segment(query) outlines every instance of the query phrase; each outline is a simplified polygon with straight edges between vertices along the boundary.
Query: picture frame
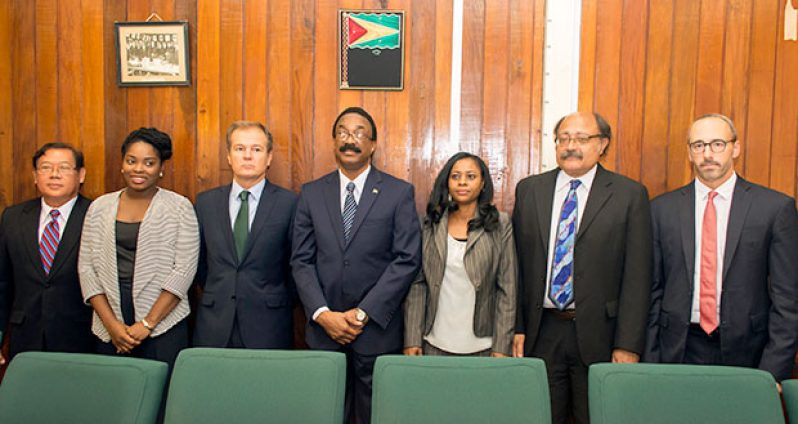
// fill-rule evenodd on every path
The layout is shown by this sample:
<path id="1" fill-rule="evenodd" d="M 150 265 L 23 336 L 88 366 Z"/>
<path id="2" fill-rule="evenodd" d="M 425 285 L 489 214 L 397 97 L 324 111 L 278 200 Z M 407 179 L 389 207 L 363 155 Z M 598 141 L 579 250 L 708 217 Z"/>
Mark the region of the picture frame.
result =
<path id="1" fill-rule="evenodd" d="M 119 86 L 187 86 L 191 84 L 188 21 L 159 21 L 157 22 L 115 22 L 118 76 L 117 81 Z"/>
<path id="2" fill-rule="evenodd" d="M 338 9 L 338 57 L 339 89 L 378 90 L 403 90 L 405 14 L 404 10 L 390 10 Z"/>

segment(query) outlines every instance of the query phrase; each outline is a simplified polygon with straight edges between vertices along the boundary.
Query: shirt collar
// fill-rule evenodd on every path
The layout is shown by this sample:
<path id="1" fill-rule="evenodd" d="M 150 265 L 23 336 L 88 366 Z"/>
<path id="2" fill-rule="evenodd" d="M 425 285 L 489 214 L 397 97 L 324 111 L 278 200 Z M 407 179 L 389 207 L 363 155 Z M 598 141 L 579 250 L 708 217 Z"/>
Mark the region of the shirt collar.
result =
<path id="1" fill-rule="evenodd" d="M 730 178 L 714 190 L 721 199 L 727 200 L 731 199 L 737 179 L 736 172 L 733 172 Z M 696 178 L 695 181 L 695 189 L 699 199 L 705 199 L 708 197 L 708 193 L 713 190 Z"/>
<path id="2" fill-rule="evenodd" d="M 584 188 L 589 192 L 592 186 L 597 170 L 598 165 L 596 164 L 586 173 L 578 178 L 574 178 L 570 176 L 562 170 L 559 171 L 557 178 L 555 187 L 555 191 L 560 191 L 569 188 L 570 182 L 573 180 L 579 180 Z"/>
<path id="3" fill-rule="evenodd" d="M 50 214 L 51 210 L 56 209 L 60 212 L 61 217 L 63 217 L 65 221 L 69 216 L 77 200 L 77 195 L 62 205 L 54 208 L 46 203 L 43 197 L 41 199 L 41 217 L 46 217 Z"/>
<path id="4" fill-rule="evenodd" d="M 371 169 L 371 165 L 368 165 L 366 169 L 362 172 L 353 180 L 351 180 L 343 174 L 343 173 L 339 168 L 340 185 L 341 191 L 346 191 L 346 185 L 350 182 L 354 182 L 356 187 L 355 190 L 362 191 L 369 173 Z"/>
<path id="5" fill-rule="evenodd" d="M 246 190 L 250 191 L 249 199 L 254 201 L 258 201 L 261 194 L 264 188 L 266 183 L 266 179 L 265 178 L 253 186 Z M 243 187 L 242 187 L 234 180 L 231 187 L 230 198 L 233 199 L 237 199 L 241 192 L 245 190 Z"/>

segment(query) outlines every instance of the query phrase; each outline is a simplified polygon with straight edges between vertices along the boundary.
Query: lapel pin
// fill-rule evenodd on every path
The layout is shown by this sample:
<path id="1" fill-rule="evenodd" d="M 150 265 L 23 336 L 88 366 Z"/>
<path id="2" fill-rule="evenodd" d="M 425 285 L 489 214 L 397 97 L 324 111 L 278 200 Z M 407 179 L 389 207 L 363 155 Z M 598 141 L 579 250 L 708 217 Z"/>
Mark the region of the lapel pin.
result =
<path id="1" fill-rule="evenodd" d="M 372 189 L 372 193 L 376 195 L 377 194 L 379 193 L 379 189 L 375 187 L 375 188 Z"/>

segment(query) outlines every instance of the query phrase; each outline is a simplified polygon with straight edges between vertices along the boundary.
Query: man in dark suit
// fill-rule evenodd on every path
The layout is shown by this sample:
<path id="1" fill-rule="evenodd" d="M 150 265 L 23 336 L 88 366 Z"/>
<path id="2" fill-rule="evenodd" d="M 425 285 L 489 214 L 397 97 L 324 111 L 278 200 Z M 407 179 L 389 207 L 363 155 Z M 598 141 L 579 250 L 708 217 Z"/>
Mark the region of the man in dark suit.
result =
<path id="1" fill-rule="evenodd" d="M 547 367 L 552 405 L 553 423 L 567 423 L 571 414 L 576 423 L 588 423 L 587 377 L 589 365 L 598 362 L 637 362 L 644 349 L 647 308 L 650 290 L 651 252 L 651 232 L 649 200 L 645 186 L 606 170 L 597 163 L 608 147 L 612 130 L 600 115 L 592 113 L 574 113 L 561 119 L 554 128 L 558 169 L 523 179 L 517 186 L 513 223 L 520 267 L 518 311 L 513 355 L 542 357 Z"/>
<path id="2" fill-rule="evenodd" d="M 688 185 L 659 197 L 652 202 L 654 245 L 654 273 L 647 345 L 644 360 L 654 362 L 732 365 L 758 368 L 770 372 L 778 381 L 791 377 L 798 340 L 798 215 L 794 199 L 777 192 L 749 182 L 735 174 L 734 161 L 742 150 L 732 121 L 724 115 L 709 114 L 698 118 L 691 126 L 688 137 L 689 159 L 695 171 L 695 180 Z"/>
<path id="3" fill-rule="evenodd" d="M 9 322 L 9 349 L 10 357 L 24 351 L 93 352 L 95 339 L 91 332 L 92 309 L 83 302 L 77 269 L 78 250 L 85 214 L 91 201 L 78 194 L 86 174 L 82 153 L 69 144 L 55 142 L 43 145 L 33 156 L 34 180 L 41 197 L 7 208 L 3 213 L 0 223 L 0 339 Z M 0 366 L 6 361 L 0 354 Z"/>
<path id="4" fill-rule="evenodd" d="M 376 148 L 376 127 L 370 115 L 361 108 L 353 107 L 343 111 L 335 121 L 332 132 L 339 169 L 303 186 L 297 208 L 294 226 L 292 266 L 297 289 L 309 319 L 306 334 L 308 345 L 313 349 L 336 350 L 346 353 L 348 362 L 346 416 L 360 424 L 370 423 L 372 376 L 373 366 L 378 355 L 399 352 L 403 345 L 403 318 L 401 305 L 412 281 L 419 270 L 421 241 L 412 185 L 371 167 L 371 158 Z"/>
<path id="5" fill-rule="evenodd" d="M 197 313 L 193 342 L 194 346 L 242 348 L 278 348 L 285 349 L 293 347 L 293 329 L 292 310 L 295 294 L 289 267 L 292 219 L 295 211 L 296 195 L 268 181 L 265 176 L 272 159 L 272 136 L 262 123 L 237 120 L 227 130 L 228 161 L 233 172 L 233 182 L 200 194 L 197 199 L 196 208 L 201 236 L 201 247 L 198 275 L 198 281 L 203 290 Z"/>

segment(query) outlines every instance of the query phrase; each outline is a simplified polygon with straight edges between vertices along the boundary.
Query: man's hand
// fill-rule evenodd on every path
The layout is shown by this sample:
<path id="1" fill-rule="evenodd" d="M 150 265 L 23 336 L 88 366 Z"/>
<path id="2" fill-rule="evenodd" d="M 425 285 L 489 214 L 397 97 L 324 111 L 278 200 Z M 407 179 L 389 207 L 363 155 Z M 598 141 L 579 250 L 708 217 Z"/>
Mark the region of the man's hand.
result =
<path id="1" fill-rule="evenodd" d="M 513 357 L 524 357 L 524 352 L 525 334 L 515 334 L 513 341 L 513 345 L 512 349 Z"/>
<path id="2" fill-rule="evenodd" d="M 356 327 L 350 324 L 345 313 L 330 311 L 324 311 L 317 317 L 316 321 L 326 332 L 333 340 L 342 345 L 348 344 L 355 340 L 358 335 L 362 333 L 362 323 L 360 323 L 360 327 Z M 356 321 L 353 314 L 352 319 Z"/>
<path id="3" fill-rule="evenodd" d="M 0 366 L 1 366 L 5 365 L 6 361 L 1 352 L 0 355 Z"/>
<path id="4" fill-rule="evenodd" d="M 357 318 L 357 313 L 358 311 L 356 307 L 352 309 L 348 310 L 343 313 L 345 318 L 347 322 L 351 327 L 361 329 L 366 325 L 367 319 L 363 321 L 359 321 Z"/>
<path id="5" fill-rule="evenodd" d="M 640 356 L 633 352 L 628 351 L 621 349 L 614 349 L 612 352 L 612 363 L 638 363 L 640 360 Z"/>
<path id="6" fill-rule="evenodd" d="M 418 346 L 413 346 L 411 347 L 407 347 L 403 349 L 403 354 L 407 356 L 422 356 L 423 354 L 422 348 Z"/>

